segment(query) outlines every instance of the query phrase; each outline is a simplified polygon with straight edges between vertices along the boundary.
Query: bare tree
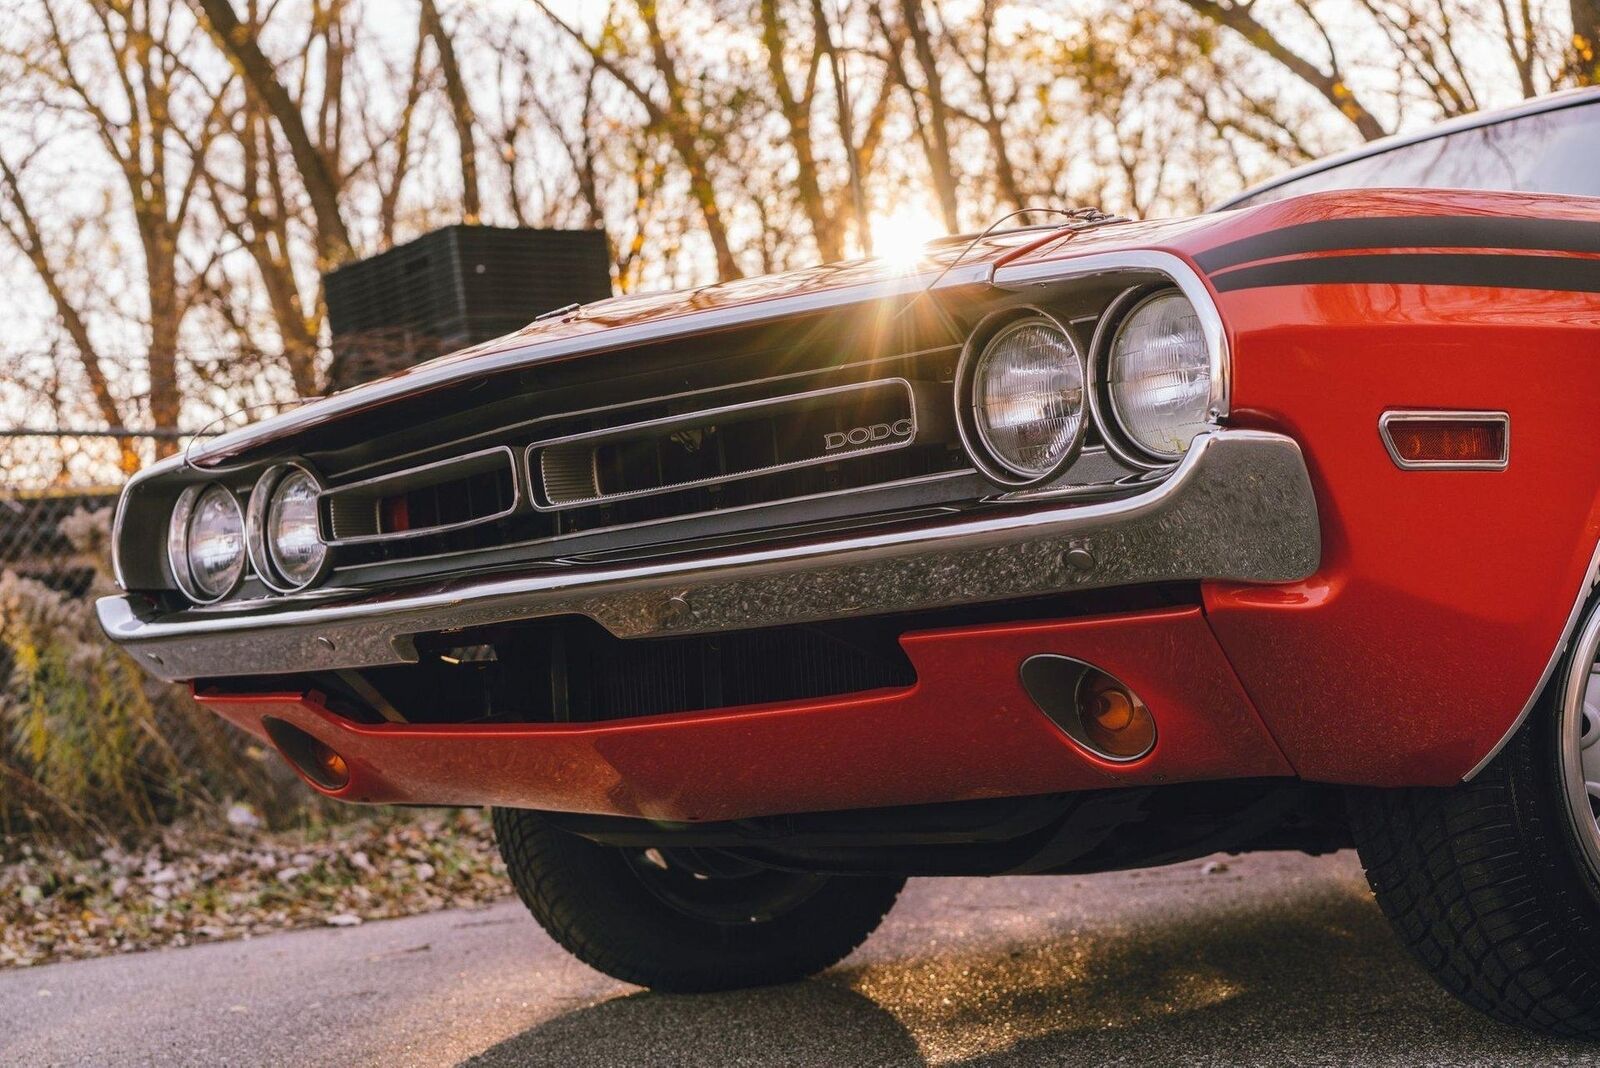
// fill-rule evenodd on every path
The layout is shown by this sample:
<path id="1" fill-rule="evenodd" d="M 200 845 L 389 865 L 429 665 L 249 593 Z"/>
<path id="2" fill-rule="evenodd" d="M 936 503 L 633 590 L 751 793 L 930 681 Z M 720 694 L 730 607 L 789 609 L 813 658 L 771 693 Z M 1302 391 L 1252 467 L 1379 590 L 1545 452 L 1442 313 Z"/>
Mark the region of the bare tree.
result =
<path id="1" fill-rule="evenodd" d="M 554 13 L 543 0 L 533 0 L 542 13 L 587 53 L 594 63 L 627 90 L 645 112 L 651 125 L 665 133 L 686 173 L 691 196 L 697 206 L 714 253 L 719 277 L 725 280 L 743 276 L 731 243 L 712 170 L 705 111 L 693 108 L 672 48 L 663 33 L 655 0 L 635 0 L 634 8 L 643 28 L 654 87 L 628 69 L 623 58 L 612 52 L 619 35 L 610 13 L 599 40 L 591 41 L 577 28 Z"/>
<path id="2" fill-rule="evenodd" d="M 478 223 L 482 216 L 482 211 L 475 145 L 476 122 L 465 80 L 457 60 L 453 41 L 444 27 L 434 0 L 420 0 L 423 30 L 433 41 L 438 55 L 440 70 L 457 136 L 459 165 L 462 190 L 462 219 L 468 223 Z"/>
<path id="3" fill-rule="evenodd" d="M 206 272 L 183 262 L 179 241 L 191 217 L 209 153 L 222 128 L 220 100 L 226 85 L 209 85 L 187 58 L 192 46 L 190 29 L 165 0 L 141 0 L 73 6 L 67 15 L 60 0 L 42 3 L 42 36 L 25 58 L 27 72 L 39 81 L 48 101 L 70 111 L 84 124 L 120 176 L 140 254 L 143 277 L 141 326 L 144 334 L 148 417 L 157 430 L 176 431 L 180 417 L 179 344 L 183 321 L 198 299 L 197 279 Z M 30 206 L 18 173 L 7 164 L 2 177 L 14 217 L 5 228 L 39 275 L 78 351 L 101 417 L 116 425 L 136 425 L 131 404 L 114 399 L 102 356 L 96 352 L 84 307 L 74 308 L 50 256 L 38 206 Z"/>
<path id="4" fill-rule="evenodd" d="M 810 7 L 811 24 L 810 45 L 801 55 L 803 73 L 798 86 L 791 82 L 788 67 L 792 36 L 780 0 L 758 0 L 768 72 L 787 131 L 796 166 L 796 191 L 821 258 L 834 261 L 843 255 L 843 235 L 838 218 L 824 193 L 813 138 L 813 114 L 821 62 L 831 50 L 829 30 L 819 0 Z"/>
<path id="5" fill-rule="evenodd" d="M 319 262 L 326 267 L 336 266 L 353 256 L 352 242 L 340 209 L 340 183 L 335 156 L 313 141 L 298 104 L 278 78 L 276 69 L 259 47 L 257 22 L 242 23 L 229 0 L 191 0 L 205 19 L 216 42 L 271 115 L 281 131 L 315 216 Z M 340 98 L 337 84 L 325 84 L 324 105 L 318 117 L 324 145 L 338 134 L 335 114 Z M 337 77 L 339 70 L 336 45 L 330 52 L 329 71 Z"/>
<path id="6" fill-rule="evenodd" d="M 1246 0 L 1182 0 L 1195 12 L 1236 32 L 1253 47 L 1274 59 L 1295 77 L 1313 89 L 1355 126 L 1363 138 L 1370 140 L 1386 135 L 1388 131 L 1352 88 L 1343 70 L 1330 33 L 1312 11 L 1308 3 L 1301 2 L 1301 9 L 1314 25 L 1327 54 L 1326 66 L 1320 66 L 1256 18 L 1251 3 Z"/>
<path id="7" fill-rule="evenodd" d="M 955 108 L 966 119 L 983 130 L 989 144 L 990 158 L 1002 204 L 1012 209 L 1020 209 L 1028 205 L 1013 157 L 1013 140 L 1006 129 L 1009 111 L 1017 104 L 1020 92 L 1014 79 L 1010 89 L 1001 89 L 999 80 L 1008 75 L 999 69 L 995 37 L 998 0 L 984 0 L 975 17 L 976 26 L 964 26 L 952 31 L 941 4 L 935 0 L 934 8 L 949 49 L 956 54 L 976 88 L 975 98 L 969 108 Z M 964 47 L 963 39 L 976 36 L 974 47 Z"/>
<path id="8" fill-rule="evenodd" d="M 927 100 L 927 117 L 917 121 L 925 131 L 924 142 L 934 188 L 946 228 L 952 234 L 960 229 L 957 181 L 951 148 L 950 109 L 944 90 L 944 80 L 924 12 L 922 0 L 900 0 L 900 18 L 921 74 L 921 95 Z M 905 66 L 898 62 L 899 52 L 896 48 L 891 54 L 895 56 L 897 72 L 915 108 L 918 91 L 912 84 Z"/>

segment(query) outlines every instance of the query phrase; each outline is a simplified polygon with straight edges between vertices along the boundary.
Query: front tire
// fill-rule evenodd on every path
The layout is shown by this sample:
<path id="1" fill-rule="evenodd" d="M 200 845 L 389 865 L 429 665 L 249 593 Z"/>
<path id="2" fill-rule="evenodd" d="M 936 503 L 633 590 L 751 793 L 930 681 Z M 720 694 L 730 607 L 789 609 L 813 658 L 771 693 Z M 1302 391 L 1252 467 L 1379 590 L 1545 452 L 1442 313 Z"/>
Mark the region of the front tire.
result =
<path id="1" fill-rule="evenodd" d="M 1468 1004 L 1498 1019 L 1563 1037 L 1600 1038 L 1600 839 L 1593 796 L 1600 782 L 1600 679 L 1594 669 L 1600 646 L 1600 612 L 1592 614 L 1550 690 L 1502 753 L 1471 782 L 1444 789 L 1367 790 L 1351 792 L 1352 827 L 1376 900 L 1410 950 L 1449 991 Z"/>
<path id="2" fill-rule="evenodd" d="M 664 991 L 703 992 L 785 983 L 814 974 L 845 958 L 882 922 L 906 880 L 898 877 L 850 877 L 787 873 L 743 865 L 730 859 L 678 851 L 604 846 L 555 828 L 534 811 L 494 809 L 493 822 L 500 849 L 516 892 L 540 925 L 567 951 L 598 970 L 623 981 Z"/>

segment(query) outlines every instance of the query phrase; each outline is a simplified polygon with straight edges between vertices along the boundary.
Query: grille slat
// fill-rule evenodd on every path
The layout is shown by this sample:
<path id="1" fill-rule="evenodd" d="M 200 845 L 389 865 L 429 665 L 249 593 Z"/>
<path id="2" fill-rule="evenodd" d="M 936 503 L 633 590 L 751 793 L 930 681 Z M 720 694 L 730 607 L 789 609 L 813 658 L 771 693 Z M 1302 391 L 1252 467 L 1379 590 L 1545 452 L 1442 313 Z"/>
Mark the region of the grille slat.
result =
<path id="1" fill-rule="evenodd" d="M 334 547 L 427 536 L 492 522 L 510 515 L 518 507 L 516 456 L 509 447 L 501 447 L 408 469 L 323 492 L 318 500 L 324 540 Z"/>
<path id="2" fill-rule="evenodd" d="M 411 453 L 412 466 L 323 491 L 323 534 L 335 548 L 335 572 L 359 582 L 407 567 L 410 560 L 429 570 L 462 566 L 475 554 L 526 552 L 529 561 L 570 557 L 593 536 L 613 546 L 632 539 L 640 550 L 689 537 L 754 531 L 793 519 L 764 520 L 765 509 L 807 499 L 835 496 L 834 513 L 857 491 L 885 490 L 885 498 L 864 495 L 857 507 L 863 516 L 924 503 L 921 485 L 931 476 L 965 477 L 972 473 L 954 429 L 948 353 L 941 349 L 906 354 L 874 369 L 863 363 L 674 392 L 510 423 L 503 431 L 478 430 L 460 444 L 481 450 L 452 458 L 443 443 Z M 386 505 L 405 508 L 407 523 L 385 523 Z M 491 456 L 495 479 L 476 477 L 491 466 Z M 499 457 L 509 455 L 504 478 Z"/>
<path id="3" fill-rule="evenodd" d="M 875 454 L 949 440 L 932 387 L 918 387 L 903 379 L 884 379 L 644 421 L 536 443 L 529 447 L 530 469 L 538 473 L 534 507 L 554 511 L 610 505 L 627 500 L 754 479 L 812 466 L 842 463 Z"/>

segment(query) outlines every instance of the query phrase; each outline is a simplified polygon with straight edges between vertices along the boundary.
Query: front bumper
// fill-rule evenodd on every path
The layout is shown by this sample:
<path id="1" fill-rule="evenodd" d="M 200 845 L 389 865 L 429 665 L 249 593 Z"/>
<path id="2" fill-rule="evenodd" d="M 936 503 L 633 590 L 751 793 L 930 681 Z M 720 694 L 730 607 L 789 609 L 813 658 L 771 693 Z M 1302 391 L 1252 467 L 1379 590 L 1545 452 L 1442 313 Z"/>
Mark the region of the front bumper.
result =
<path id="1" fill-rule="evenodd" d="M 96 606 L 106 633 L 156 675 L 167 680 L 332 670 L 416 662 L 415 636 L 541 617 L 574 615 L 590 617 L 619 637 L 706 633 L 935 608 L 1154 582 L 1217 580 L 1282 583 L 1307 578 L 1320 563 L 1321 545 L 1316 503 L 1299 446 L 1286 436 L 1254 431 L 1224 430 L 1201 436 L 1173 474 L 1148 492 L 1116 501 L 1087 504 L 1040 496 L 993 515 L 949 517 L 766 547 L 591 567 L 573 566 L 462 579 L 397 592 L 331 591 L 240 608 L 217 607 L 160 615 L 135 595 L 103 598 Z"/>

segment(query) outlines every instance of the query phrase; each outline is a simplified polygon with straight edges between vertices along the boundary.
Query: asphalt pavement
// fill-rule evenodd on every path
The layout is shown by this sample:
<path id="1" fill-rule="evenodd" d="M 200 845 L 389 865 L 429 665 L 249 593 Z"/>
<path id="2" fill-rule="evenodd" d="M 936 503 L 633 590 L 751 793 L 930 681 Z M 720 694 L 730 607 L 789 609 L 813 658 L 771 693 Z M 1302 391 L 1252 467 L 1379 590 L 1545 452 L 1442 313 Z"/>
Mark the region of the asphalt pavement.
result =
<path id="1" fill-rule="evenodd" d="M 1483 1019 L 1440 992 L 1398 947 L 1368 894 L 1353 855 L 1320 858 L 1267 855 L 1100 876 L 913 881 L 882 930 L 851 958 L 816 980 L 790 986 L 712 996 L 660 996 L 606 979 L 566 956 L 510 900 L 492 907 L 0 973 L 0 1065 L 325 1065 L 614 1066 L 1210 1064 L 1337 1065 L 1595 1064 L 1600 1049 L 1540 1039 Z"/>

